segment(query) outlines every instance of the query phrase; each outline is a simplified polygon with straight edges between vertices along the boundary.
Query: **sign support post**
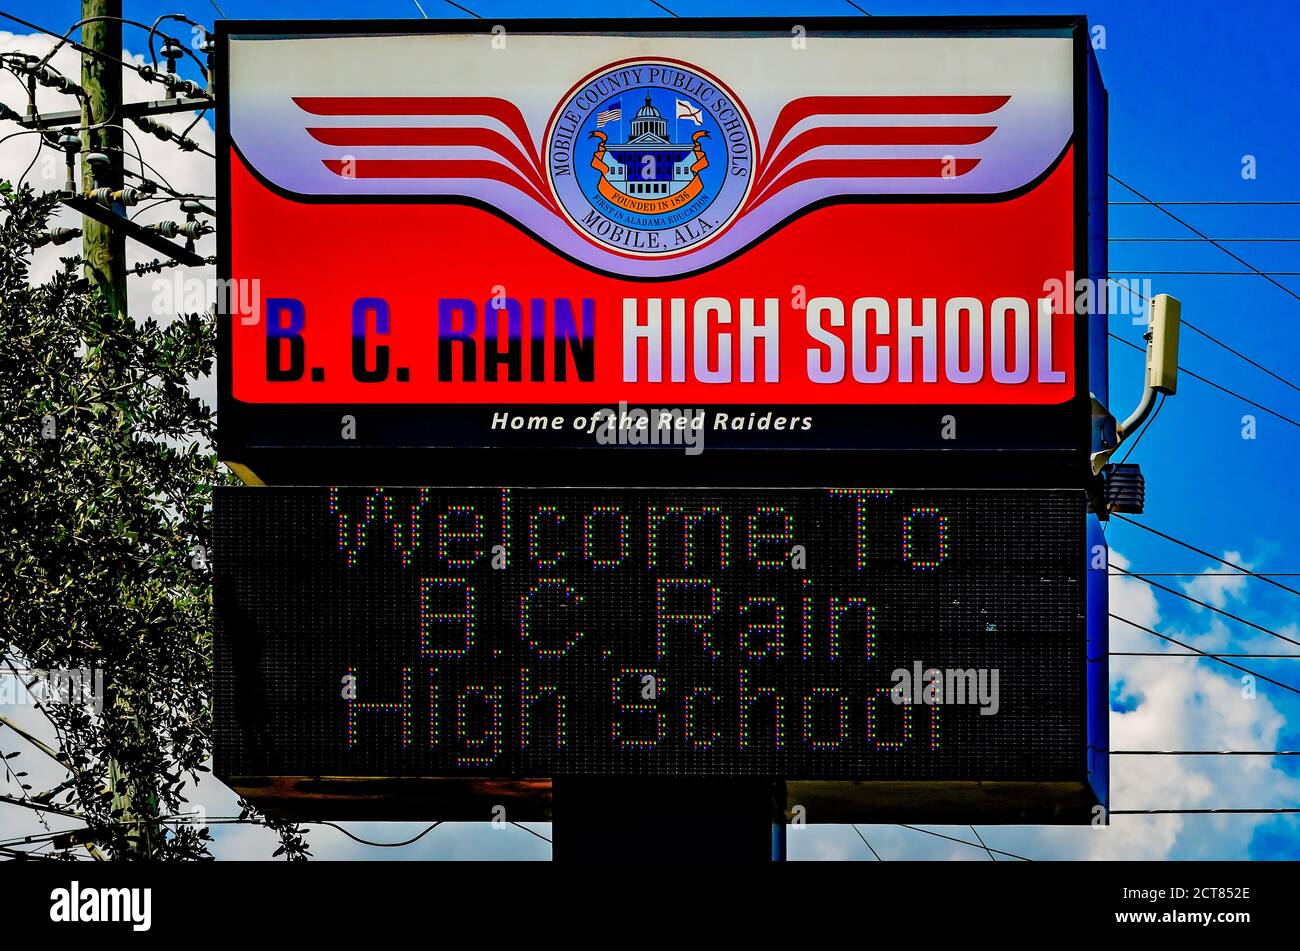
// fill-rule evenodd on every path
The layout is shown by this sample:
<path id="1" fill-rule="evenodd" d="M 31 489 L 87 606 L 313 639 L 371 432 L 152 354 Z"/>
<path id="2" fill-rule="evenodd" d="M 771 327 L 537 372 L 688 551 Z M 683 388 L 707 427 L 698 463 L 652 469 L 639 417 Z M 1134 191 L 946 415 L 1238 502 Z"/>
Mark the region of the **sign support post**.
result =
<path id="1" fill-rule="evenodd" d="M 784 784 L 763 779 L 691 779 L 672 777 L 557 777 L 554 783 L 556 817 L 553 824 L 553 856 L 556 861 L 585 863 L 634 860 L 759 863 L 784 858 L 784 834 L 779 855 L 776 850 L 777 795 Z"/>

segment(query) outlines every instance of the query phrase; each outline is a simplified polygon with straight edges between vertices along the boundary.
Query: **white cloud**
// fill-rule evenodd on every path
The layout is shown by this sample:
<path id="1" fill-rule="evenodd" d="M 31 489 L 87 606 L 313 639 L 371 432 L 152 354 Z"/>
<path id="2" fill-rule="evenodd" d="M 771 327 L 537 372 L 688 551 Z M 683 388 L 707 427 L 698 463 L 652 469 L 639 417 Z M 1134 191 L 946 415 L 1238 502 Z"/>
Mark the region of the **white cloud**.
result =
<path id="1" fill-rule="evenodd" d="M 1111 574 L 1109 580 L 1110 612 L 1146 627 L 1156 629 L 1161 616 L 1154 589 L 1140 580 L 1121 574 Z M 1168 644 L 1127 624 L 1111 619 L 1109 626 L 1111 651 L 1160 650 Z M 1109 564 L 1112 569 L 1127 569 L 1131 566 L 1127 558 L 1118 551 L 1112 548 L 1109 553 Z"/>
<path id="2" fill-rule="evenodd" d="M 1224 565 L 1215 565 L 1206 569 L 1201 575 L 1182 585 L 1184 591 L 1189 595 L 1221 609 L 1225 607 L 1230 599 L 1241 599 L 1245 592 L 1249 575 L 1245 573 L 1235 573 Z M 1236 551 L 1226 551 L 1223 556 L 1225 560 L 1249 569 L 1254 567 L 1245 561 L 1241 553 Z"/>

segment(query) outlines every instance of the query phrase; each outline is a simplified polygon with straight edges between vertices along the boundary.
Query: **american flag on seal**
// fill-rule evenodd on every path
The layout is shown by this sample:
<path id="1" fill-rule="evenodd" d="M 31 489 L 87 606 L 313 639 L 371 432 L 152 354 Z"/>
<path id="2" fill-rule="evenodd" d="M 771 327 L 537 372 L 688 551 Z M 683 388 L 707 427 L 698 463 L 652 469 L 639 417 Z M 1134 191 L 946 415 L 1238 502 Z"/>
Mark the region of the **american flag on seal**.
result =
<path id="1" fill-rule="evenodd" d="M 597 114 L 597 126 L 602 127 L 610 122 L 621 120 L 621 100 L 615 100 L 605 109 Z"/>

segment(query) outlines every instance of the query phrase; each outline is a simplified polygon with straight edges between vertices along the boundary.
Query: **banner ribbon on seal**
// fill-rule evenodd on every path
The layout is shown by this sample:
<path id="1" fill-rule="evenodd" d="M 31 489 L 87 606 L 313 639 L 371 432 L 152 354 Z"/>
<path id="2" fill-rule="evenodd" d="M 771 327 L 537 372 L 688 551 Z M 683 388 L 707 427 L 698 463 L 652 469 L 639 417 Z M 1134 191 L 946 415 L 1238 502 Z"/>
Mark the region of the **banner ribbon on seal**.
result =
<path id="1" fill-rule="evenodd" d="M 591 167 L 597 170 L 601 176 L 597 186 L 599 193 L 614 205 L 637 214 L 646 215 L 659 215 L 674 211 L 688 204 L 703 191 L 703 183 L 698 174 L 709 165 L 700 140 L 709 135 L 708 130 L 700 130 L 692 135 L 695 160 L 690 169 L 694 177 L 685 187 L 673 195 L 655 199 L 642 199 L 625 194 L 617 189 L 606 177 L 610 169 L 604 160 L 607 136 L 604 132 L 592 131 L 590 137 L 598 138 L 598 145 L 591 161 Z"/>

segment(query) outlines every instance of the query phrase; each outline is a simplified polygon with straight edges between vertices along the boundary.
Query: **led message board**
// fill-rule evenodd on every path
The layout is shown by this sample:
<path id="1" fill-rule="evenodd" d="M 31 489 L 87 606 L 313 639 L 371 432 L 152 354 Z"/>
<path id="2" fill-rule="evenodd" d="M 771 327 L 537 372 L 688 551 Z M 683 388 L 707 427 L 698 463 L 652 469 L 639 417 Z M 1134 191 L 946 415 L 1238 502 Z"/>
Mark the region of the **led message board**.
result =
<path id="1" fill-rule="evenodd" d="M 594 774 L 776 776 L 788 779 L 1081 781 L 1086 763 L 1084 500 L 1081 490 L 390 488 L 302 488 L 218 489 L 216 503 L 216 767 L 219 776 L 541 777 Z"/>
<path id="2" fill-rule="evenodd" d="M 1105 221 L 1086 207 L 1100 165 L 1092 153 L 1098 117 L 1083 19 L 965 23 L 877 20 L 510 22 L 494 29 L 462 21 L 419 24 L 218 23 L 223 63 L 218 167 L 222 206 L 220 276 L 232 283 L 221 331 L 220 449 L 228 461 L 278 447 L 592 447 L 594 415 L 622 406 L 698 409 L 713 447 L 1088 451 L 1089 363 L 1104 365 L 1104 346 L 1075 314 L 1075 280 L 1104 270 L 1104 245 L 1089 252 L 1089 238 Z M 960 412 L 961 437 L 945 436 L 939 419 Z"/>

